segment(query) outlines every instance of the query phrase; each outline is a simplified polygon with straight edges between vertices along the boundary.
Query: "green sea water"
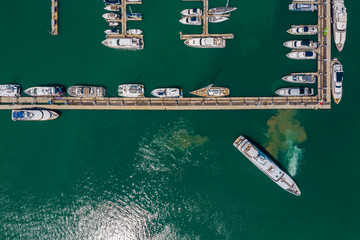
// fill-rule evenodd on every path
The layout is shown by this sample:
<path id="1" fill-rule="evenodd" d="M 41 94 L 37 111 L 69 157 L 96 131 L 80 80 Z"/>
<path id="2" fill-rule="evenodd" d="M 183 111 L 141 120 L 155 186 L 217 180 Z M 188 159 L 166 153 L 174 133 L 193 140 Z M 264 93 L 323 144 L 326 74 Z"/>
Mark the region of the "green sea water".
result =
<path id="1" fill-rule="evenodd" d="M 346 1 L 349 23 L 347 38 L 343 52 L 339 53 L 333 47 L 333 56 L 339 58 L 345 68 L 344 97 L 339 105 L 333 105 L 331 110 L 281 111 L 63 111 L 57 120 L 46 122 L 11 122 L 10 111 L 0 111 L 1 134 L 0 145 L 0 239 L 97 239 L 148 240 L 286 239 L 360 239 L 359 172 L 360 165 L 357 149 L 360 135 L 358 98 L 359 78 L 357 69 L 359 52 L 357 24 L 360 20 L 356 13 L 360 3 L 356 1 Z M 280 79 L 291 72 L 316 71 L 316 62 L 288 60 L 285 55 L 289 50 L 281 46 L 284 41 L 298 38 L 287 34 L 286 30 L 293 24 L 316 24 L 316 13 L 292 13 L 287 10 L 288 0 L 230 1 L 230 5 L 238 8 L 227 22 L 210 25 L 210 33 L 235 33 L 235 40 L 228 40 L 226 49 L 194 49 L 185 46 L 179 38 L 179 33 L 200 33 L 201 27 L 181 25 L 178 21 L 182 9 L 202 6 L 199 2 L 165 1 L 148 1 L 131 7 L 133 12 L 143 12 L 144 21 L 129 23 L 129 28 L 141 28 L 145 33 L 145 50 L 136 52 L 116 51 L 102 46 L 106 24 L 101 16 L 104 12 L 102 1 L 72 1 L 60 0 L 60 21 L 59 36 L 50 36 L 50 1 L 20 1 L 15 9 L 13 1 L 0 1 L 1 42 L 0 47 L 0 78 L 2 83 L 19 83 L 24 88 L 48 84 L 93 84 L 105 86 L 110 97 L 116 95 L 117 84 L 137 82 L 146 85 L 146 96 L 156 87 L 179 86 L 186 92 L 211 84 L 230 87 L 232 96 L 273 96 L 276 89 L 288 85 Z M 281 166 L 294 178 L 303 193 L 300 197 L 296 197 L 279 188 L 232 146 L 233 141 L 241 134 L 248 136 L 270 152 Z M 210 7 L 225 5 L 226 0 L 210 0 Z"/>

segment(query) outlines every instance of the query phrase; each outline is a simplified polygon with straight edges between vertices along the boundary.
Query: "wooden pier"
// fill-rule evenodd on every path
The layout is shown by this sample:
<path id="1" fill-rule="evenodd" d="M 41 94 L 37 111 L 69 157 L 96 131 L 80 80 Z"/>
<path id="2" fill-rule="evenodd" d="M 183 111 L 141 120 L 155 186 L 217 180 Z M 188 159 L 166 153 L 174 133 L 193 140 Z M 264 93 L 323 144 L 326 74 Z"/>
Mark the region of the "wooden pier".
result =
<path id="1" fill-rule="evenodd" d="M 51 34 L 54 35 L 58 35 L 58 0 L 51 0 L 51 17 L 52 15 L 51 24 Z"/>

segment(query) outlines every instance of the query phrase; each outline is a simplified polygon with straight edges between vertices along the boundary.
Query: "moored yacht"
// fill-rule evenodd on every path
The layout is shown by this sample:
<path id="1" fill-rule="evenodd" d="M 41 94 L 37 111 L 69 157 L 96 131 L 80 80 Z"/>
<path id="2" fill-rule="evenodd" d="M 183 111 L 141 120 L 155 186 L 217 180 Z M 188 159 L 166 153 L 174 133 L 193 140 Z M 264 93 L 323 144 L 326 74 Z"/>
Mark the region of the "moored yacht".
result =
<path id="1" fill-rule="evenodd" d="M 102 44 L 110 48 L 118 49 L 131 50 L 140 50 L 144 48 L 144 44 L 141 38 L 110 38 L 103 41 Z"/>
<path id="2" fill-rule="evenodd" d="M 224 97 L 229 95 L 230 94 L 230 90 L 228 88 L 222 87 L 213 87 L 213 84 L 212 84 L 208 86 L 194 91 L 190 92 L 191 94 L 203 97 Z"/>
<path id="3" fill-rule="evenodd" d="M 282 77 L 282 81 L 283 80 L 287 82 L 296 83 L 315 83 L 316 79 L 316 75 L 315 74 L 311 74 L 295 73 L 291 73 L 293 74 Z"/>
<path id="4" fill-rule="evenodd" d="M 252 143 L 247 139 L 241 135 L 234 141 L 233 145 L 249 160 L 260 170 L 273 181 L 279 186 L 288 192 L 297 196 L 302 195 L 298 187 L 292 178 L 287 174 L 278 166 L 264 153 Z"/>
<path id="5" fill-rule="evenodd" d="M 234 7 L 216 7 L 218 8 L 213 8 L 209 9 L 209 14 L 214 15 L 221 15 L 229 13 L 236 10 L 238 8 Z"/>
<path id="6" fill-rule="evenodd" d="M 294 11 L 313 11 L 317 10 L 317 5 L 313 3 L 293 3 L 289 5 L 289 10 Z"/>
<path id="7" fill-rule="evenodd" d="M 110 11 L 120 11 L 121 9 L 120 5 L 116 5 L 112 4 L 110 5 L 106 5 L 104 8 L 105 10 Z"/>
<path id="8" fill-rule="evenodd" d="M 108 29 L 104 31 L 105 34 L 110 35 L 119 35 L 120 34 L 120 30 L 118 29 Z"/>
<path id="9" fill-rule="evenodd" d="M 35 86 L 37 87 L 32 87 L 25 90 L 24 93 L 26 93 L 28 95 L 36 97 L 40 96 L 44 96 L 48 97 L 53 96 L 53 97 L 62 96 L 65 94 L 63 86 Z"/>
<path id="10" fill-rule="evenodd" d="M 20 85 L 16 84 L 1 84 L 0 87 L 0 97 L 16 97 L 20 96 Z"/>
<path id="11" fill-rule="evenodd" d="M 334 58 L 332 62 L 332 95 L 335 102 L 337 104 L 339 103 L 342 97 L 342 91 L 343 73 L 343 67 L 341 63 L 339 62 L 337 58 Z"/>
<path id="12" fill-rule="evenodd" d="M 226 40 L 220 37 L 204 37 L 202 38 L 191 38 L 184 41 L 184 43 L 188 46 L 198 48 L 225 48 Z"/>
<path id="13" fill-rule="evenodd" d="M 332 1 L 333 9 L 333 29 L 334 41 L 337 48 L 340 53 L 343 49 L 346 38 L 347 18 L 347 11 L 344 4 L 344 0 L 334 0 Z"/>
<path id="14" fill-rule="evenodd" d="M 114 13 L 106 13 L 102 15 L 103 18 L 110 21 L 113 20 L 118 20 L 122 17 L 118 14 Z"/>
<path id="15" fill-rule="evenodd" d="M 111 27 L 116 27 L 120 25 L 120 23 L 119 22 L 109 21 L 108 22 L 108 26 Z"/>
<path id="16" fill-rule="evenodd" d="M 43 121 L 56 119 L 59 115 L 59 114 L 55 112 L 56 111 L 41 109 L 43 110 L 37 109 L 22 109 L 20 110 L 12 110 L 12 120 L 15 121 Z"/>
<path id="17" fill-rule="evenodd" d="M 140 84 L 123 84 L 118 86 L 118 95 L 124 97 L 133 98 L 140 97 L 144 97 L 144 86 Z"/>
<path id="18" fill-rule="evenodd" d="M 142 30 L 138 29 L 129 29 L 128 31 L 127 29 L 127 34 L 132 35 L 141 35 L 142 34 Z"/>
<path id="19" fill-rule="evenodd" d="M 180 22 L 180 23 L 188 25 L 201 25 L 202 23 L 202 22 L 201 18 L 195 17 L 184 17 L 178 21 Z"/>
<path id="20" fill-rule="evenodd" d="M 183 93 L 182 89 L 176 88 L 157 88 L 159 89 L 154 89 L 151 93 L 153 96 L 161 98 L 178 98 L 182 97 Z"/>
<path id="21" fill-rule="evenodd" d="M 128 20 L 142 20 L 143 16 L 141 13 L 129 13 L 126 15 Z"/>
<path id="22" fill-rule="evenodd" d="M 213 16 L 209 16 L 208 19 L 209 22 L 212 23 L 218 23 L 223 22 L 229 19 L 230 18 L 222 16 L 214 15 Z"/>
<path id="23" fill-rule="evenodd" d="M 286 47 L 294 49 L 316 49 L 318 46 L 317 42 L 312 41 L 308 40 L 292 40 L 290 41 L 286 41 L 283 45 Z"/>
<path id="24" fill-rule="evenodd" d="M 286 55 L 288 58 L 301 60 L 308 59 L 316 59 L 316 52 L 314 51 L 294 51 L 294 50 L 290 52 Z"/>
<path id="25" fill-rule="evenodd" d="M 278 89 L 275 93 L 280 96 L 308 96 L 313 95 L 313 90 L 312 88 L 304 87 L 291 87 L 287 88 L 282 88 Z"/>
<path id="26" fill-rule="evenodd" d="M 121 3 L 121 1 L 119 0 L 104 0 L 105 5 L 106 4 L 113 5 L 120 5 Z"/>
<path id="27" fill-rule="evenodd" d="M 184 16 L 193 17 L 201 17 L 202 15 L 202 10 L 199 8 L 194 8 L 192 9 L 186 9 L 182 11 L 181 10 L 181 14 Z"/>
<path id="28" fill-rule="evenodd" d="M 292 27 L 286 31 L 289 32 L 287 33 L 294 35 L 314 35 L 318 33 L 318 30 L 316 26 L 310 25 L 292 25 Z"/>
<path id="29" fill-rule="evenodd" d="M 75 97 L 104 97 L 105 95 L 105 88 L 97 86 L 85 86 L 81 85 L 79 86 L 72 86 L 67 89 L 67 92 L 70 96 Z"/>

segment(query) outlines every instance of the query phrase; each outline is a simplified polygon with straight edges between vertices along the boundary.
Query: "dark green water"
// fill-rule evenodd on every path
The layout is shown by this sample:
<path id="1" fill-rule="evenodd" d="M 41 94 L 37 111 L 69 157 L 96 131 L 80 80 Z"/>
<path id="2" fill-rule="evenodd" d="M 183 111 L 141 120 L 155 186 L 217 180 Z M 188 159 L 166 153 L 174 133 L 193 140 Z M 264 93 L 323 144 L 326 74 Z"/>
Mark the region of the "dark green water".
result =
<path id="1" fill-rule="evenodd" d="M 344 97 L 340 104 L 327 111 L 176 111 L 172 112 L 152 111 L 63 111 L 61 117 L 55 121 L 26 123 L 10 121 L 10 111 L 0 111 L 1 135 L 0 141 L 0 239 L 189 239 L 193 240 L 224 239 L 360 239 L 359 194 L 359 159 L 357 149 L 359 142 L 359 109 L 356 104 L 359 82 L 357 69 L 359 52 L 357 24 L 360 20 L 355 11 L 360 5 L 357 1 L 346 1 L 349 16 L 349 30 L 344 50 L 341 54 L 333 50 L 333 55 L 340 58 L 345 70 Z M 210 83 L 230 87 L 233 96 L 271 96 L 278 87 L 287 85 L 279 79 L 290 72 L 317 70 L 315 61 L 296 61 L 287 59 L 283 42 L 295 38 L 285 33 L 291 24 L 316 23 L 316 13 L 292 13 L 287 10 L 288 0 L 231 1 L 231 5 L 238 7 L 229 21 L 209 27 L 212 33 L 235 33 L 235 39 L 227 41 L 226 49 L 194 49 L 186 47 L 179 39 L 179 31 L 186 33 L 201 32 L 201 27 L 185 26 L 178 23 L 181 9 L 200 6 L 197 2 L 165 1 L 144 1 L 143 5 L 131 7 L 134 12 L 144 12 L 144 22 L 129 23 L 129 27 L 143 29 L 145 36 L 145 50 L 136 52 L 120 52 L 101 46 L 106 25 L 100 14 L 104 14 L 102 1 L 61 1 L 60 3 L 60 35 L 55 37 L 46 32 L 50 27 L 50 1 L 21 1 L 21 7 L 14 9 L 11 1 L 0 1 L 0 15 L 2 35 L 0 49 L 0 78 L 2 83 L 19 83 L 25 88 L 39 84 L 96 84 L 106 86 L 110 96 L 116 92 L 117 84 L 134 82 L 145 83 L 147 95 L 153 88 L 167 86 L 180 86 L 187 92 Z M 269 150 L 283 167 L 294 177 L 302 192 L 301 197 L 292 196 L 278 187 L 259 171 L 231 145 L 239 134 L 247 135 Z M 227 1 L 213 0 L 209 6 L 223 5 Z"/>

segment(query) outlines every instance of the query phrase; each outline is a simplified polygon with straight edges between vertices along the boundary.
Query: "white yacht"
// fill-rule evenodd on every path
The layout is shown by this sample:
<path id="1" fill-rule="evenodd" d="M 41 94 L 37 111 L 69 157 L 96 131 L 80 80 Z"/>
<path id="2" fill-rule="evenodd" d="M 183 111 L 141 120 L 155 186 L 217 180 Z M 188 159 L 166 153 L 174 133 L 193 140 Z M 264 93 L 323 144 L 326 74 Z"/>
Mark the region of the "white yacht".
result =
<path id="1" fill-rule="evenodd" d="M 233 145 L 249 160 L 260 170 L 273 181 L 279 186 L 288 192 L 297 196 L 302 195 L 298 187 L 292 178 L 287 174 L 278 166 L 265 154 L 245 137 L 241 135 L 234 141 Z"/>
<path id="2" fill-rule="evenodd" d="M 194 8 L 192 9 L 186 9 L 182 11 L 181 10 L 181 14 L 184 16 L 193 17 L 201 17 L 202 15 L 202 10 L 199 8 Z"/>
<path id="3" fill-rule="evenodd" d="M 103 18 L 110 21 L 113 20 L 117 20 L 121 19 L 121 16 L 119 14 L 113 13 L 106 13 L 102 15 Z"/>
<path id="4" fill-rule="evenodd" d="M 184 44 L 185 43 L 188 46 L 196 48 L 225 48 L 226 40 L 220 37 L 204 37 L 202 38 L 192 38 L 185 40 Z"/>
<path id="5" fill-rule="evenodd" d="M 212 15 L 221 15 L 229 13 L 238 9 L 235 7 L 228 7 L 224 6 L 226 7 L 221 7 L 213 8 L 209 9 L 209 14 Z"/>
<path id="6" fill-rule="evenodd" d="M 294 50 L 290 52 L 286 55 L 288 58 L 301 60 L 308 59 L 316 59 L 316 55 L 317 56 L 315 51 L 294 51 Z"/>
<path id="7" fill-rule="evenodd" d="M 292 96 L 308 96 L 313 95 L 313 91 L 314 92 L 312 88 L 304 87 L 291 87 L 287 88 L 282 88 L 278 89 L 275 93 L 280 96 L 287 96 L 285 97 Z"/>
<path id="8" fill-rule="evenodd" d="M 332 1 L 333 11 L 333 29 L 334 41 L 337 48 L 340 53 L 343 49 L 346 38 L 347 18 L 347 11 L 344 4 L 344 0 L 334 0 Z"/>
<path id="9" fill-rule="evenodd" d="M 43 121 L 56 119 L 59 115 L 59 114 L 55 112 L 56 111 L 41 109 L 43 110 L 33 109 L 22 109 L 20 110 L 12 110 L 12 120 L 15 121 Z"/>
<path id="10" fill-rule="evenodd" d="M 176 88 L 160 88 L 153 90 L 151 93 L 153 96 L 161 98 L 181 98 L 183 94 L 183 93 L 182 89 Z"/>
<path id="11" fill-rule="evenodd" d="M 141 35 L 143 33 L 142 30 L 138 29 L 129 29 L 128 31 L 127 29 L 127 34 L 132 35 Z"/>
<path id="12" fill-rule="evenodd" d="M 118 29 L 108 29 L 104 31 L 105 34 L 110 35 L 119 35 L 120 34 L 120 30 Z"/>
<path id="13" fill-rule="evenodd" d="M 120 25 L 120 23 L 118 22 L 109 21 L 108 24 L 109 27 L 116 27 Z"/>
<path id="14" fill-rule="evenodd" d="M 333 98 L 336 104 L 338 104 L 340 101 L 342 97 L 342 91 L 343 73 L 343 67 L 341 63 L 339 62 L 337 58 L 334 58 L 332 62 L 332 92 Z"/>
<path id="15" fill-rule="evenodd" d="M 0 87 L 0 97 L 16 97 L 20 96 L 20 85 L 16 84 L 1 84 Z"/>
<path id="16" fill-rule="evenodd" d="M 105 89 L 105 88 L 97 86 L 85 86 L 82 85 L 78 86 L 72 86 L 67 89 L 67 92 L 70 96 L 75 97 L 104 97 L 106 92 Z"/>
<path id="17" fill-rule="evenodd" d="M 118 49 L 131 50 L 140 50 L 144 48 L 144 44 L 141 38 L 111 38 L 111 39 L 107 39 L 102 42 L 102 44 L 110 48 Z"/>
<path id="18" fill-rule="evenodd" d="M 282 77 L 282 81 L 283 80 L 287 82 L 294 83 L 315 83 L 316 79 L 316 75 L 314 74 L 295 73 L 294 73 L 290 74 L 292 75 L 289 75 Z"/>
<path id="19" fill-rule="evenodd" d="M 40 97 L 44 96 L 47 97 L 59 97 L 64 95 L 66 93 L 63 91 L 64 87 L 62 86 L 39 86 L 35 87 L 32 87 L 25 90 L 24 93 L 31 96 L 37 97 L 41 96 Z"/>
<path id="20" fill-rule="evenodd" d="M 105 10 L 110 11 L 120 11 L 121 9 L 120 5 L 116 5 L 112 4 L 110 5 L 106 5 L 104 8 Z"/>
<path id="21" fill-rule="evenodd" d="M 218 23 L 223 22 L 229 19 L 228 17 L 221 16 L 217 15 L 213 15 L 208 17 L 208 21 L 211 23 Z"/>
<path id="22" fill-rule="evenodd" d="M 283 45 L 286 47 L 293 49 L 310 49 L 312 50 L 317 48 L 318 46 L 317 42 L 312 41 L 308 40 L 293 40 L 289 41 L 286 41 Z"/>
<path id="23" fill-rule="evenodd" d="M 292 27 L 286 31 L 289 32 L 287 33 L 294 35 L 314 35 L 318 33 L 318 30 L 316 26 L 310 25 L 292 25 Z"/>
<path id="24" fill-rule="evenodd" d="M 294 11 L 313 11 L 317 10 L 317 5 L 313 3 L 293 3 L 289 5 L 289 10 Z"/>
<path id="25" fill-rule="evenodd" d="M 135 98 L 140 97 L 144 97 L 144 86 L 140 84 L 123 84 L 118 86 L 118 95 L 122 97 Z"/>
<path id="26" fill-rule="evenodd" d="M 178 21 L 180 22 L 180 23 L 188 25 L 201 25 L 202 23 L 202 19 L 197 17 L 184 17 Z"/>

